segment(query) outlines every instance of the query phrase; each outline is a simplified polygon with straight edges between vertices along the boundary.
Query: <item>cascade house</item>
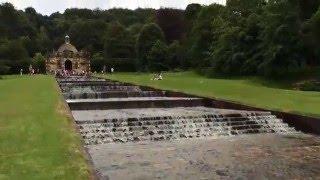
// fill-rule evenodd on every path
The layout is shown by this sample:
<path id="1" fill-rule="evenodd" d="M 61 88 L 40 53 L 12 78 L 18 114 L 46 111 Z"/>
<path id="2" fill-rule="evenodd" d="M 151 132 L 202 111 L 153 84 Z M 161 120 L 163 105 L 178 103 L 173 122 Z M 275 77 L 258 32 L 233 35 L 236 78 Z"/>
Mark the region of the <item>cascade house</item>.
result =
<path id="1" fill-rule="evenodd" d="M 68 35 L 66 35 L 65 38 L 65 43 L 61 45 L 57 51 L 55 51 L 49 55 L 49 57 L 46 61 L 46 72 L 50 74 L 53 74 L 60 71 L 66 70 L 71 72 L 72 71 L 76 73 L 90 72 L 90 57 L 88 52 L 83 50 L 79 51 L 70 43 L 70 39 Z"/>

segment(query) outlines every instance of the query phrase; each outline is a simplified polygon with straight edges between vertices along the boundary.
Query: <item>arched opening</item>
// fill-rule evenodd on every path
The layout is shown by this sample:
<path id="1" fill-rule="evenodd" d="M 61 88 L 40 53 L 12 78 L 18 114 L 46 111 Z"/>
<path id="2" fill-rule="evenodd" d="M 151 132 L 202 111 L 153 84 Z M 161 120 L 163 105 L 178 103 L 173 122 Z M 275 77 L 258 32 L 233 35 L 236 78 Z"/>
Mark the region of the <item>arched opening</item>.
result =
<path id="1" fill-rule="evenodd" d="M 65 70 L 71 71 L 72 69 L 72 62 L 70 60 L 66 60 L 65 63 Z"/>

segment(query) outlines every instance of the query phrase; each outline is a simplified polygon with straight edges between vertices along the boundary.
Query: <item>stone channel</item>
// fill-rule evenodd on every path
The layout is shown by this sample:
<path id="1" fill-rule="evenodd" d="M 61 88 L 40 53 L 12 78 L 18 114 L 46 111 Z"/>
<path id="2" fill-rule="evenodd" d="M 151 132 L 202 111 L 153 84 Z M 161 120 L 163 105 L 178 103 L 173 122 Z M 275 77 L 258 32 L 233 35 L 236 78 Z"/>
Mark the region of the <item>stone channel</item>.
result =
<path id="1" fill-rule="evenodd" d="M 243 111 L 206 107 L 203 99 L 183 96 L 169 97 L 166 92 L 104 79 L 79 77 L 76 76 L 57 80 L 62 92 L 71 110 L 76 123 L 93 162 L 94 167 L 101 179 L 242 179 L 258 179 L 273 178 L 286 179 L 310 177 L 312 179 L 320 178 L 320 139 L 315 136 L 302 133 L 297 131 L 269 112 L 263 111 Z"/>

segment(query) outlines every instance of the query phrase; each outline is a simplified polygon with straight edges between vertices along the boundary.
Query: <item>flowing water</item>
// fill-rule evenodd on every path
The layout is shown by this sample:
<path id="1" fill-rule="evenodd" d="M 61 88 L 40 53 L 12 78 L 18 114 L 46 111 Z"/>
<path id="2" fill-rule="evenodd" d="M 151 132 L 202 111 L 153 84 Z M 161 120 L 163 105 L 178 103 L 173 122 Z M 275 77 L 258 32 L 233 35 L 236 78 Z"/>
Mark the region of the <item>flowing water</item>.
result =
<path id="1" fill-rule="evenodd" d="M 176 140 L 194 138 L 217 138 L 223 136 L 233 136 L 247 134 L 274 133 L 283 134 L 298 133 L 286 124 L 280 119 L 268 112 L 238 112 L 227 114 L 219 112 L 219 109 L 210 108 L 205 111 L 198 110 L 197 113 L 187 115 L 183 112 L 179 114 L 178 109 L 183 108 L 186 104 L 190 105 L 189 103 L 175 105 L 180 107 L 172 107 L 170 111 L 177 112 L 170 115 L 166 115 L 162 104 L 157 104 L 158 113 L 151 113 L 147 116 L 143 113 L 148 111 L 147 110 L 140 112 L 138 110 L 129 117 L 111 117 L 109 113 L 103 118 L 94 120 L 90 119 L 99 116 L 99 113 L 89 116 L 87 120 L 76 120 L 77 125 L 84 140 L 87 145 L 110 143 L 120 143 L 144 141 Z M 124 111 L 118 107 L 126 107 L 135 108 L 131 106 L 126 106 L 136 100 L 138 100 L 131 97 L 145 97 L 144 101 L 149 101 L 154 105 L 153 101 L 160 100 L 153 97 L 156 97 L 169 102 L 164 91 L 143 91 L 139 86 L 129 85 L 122 83 L 97 79 L 89 79 L 74 77 L 70 79 L 60 79 L 60 86 L 66 99 L 86 99 L 95 104 L 104 101 L 96 101 L 93 99 L 99 99 L 107 101 L 110 98 L 119 98 L 116 113 Z M 199 103 L 191 103 L 191 106 L 187 111 L 191 111 L 199 107 Z M 187 101 L 196 101 L 191 98 Z M 140 107 L 138 101 L 136 107 Z M 108 106 L 109 110 L 114 108 Z"/>
<path id="2" fill-rule="evenodd" d="M 195 116 L 174 116 L 152 117 L 117 119 L 105 119 L 102 121 L 85 121 L 77 122 L 81 133 L 87 145 L 94 144 L 120 142 L 122 143 L 132 141 L 146 141 L 175 140 L 185 138 L 217 138 L 221 136 L 231 136 L 245 134 L 270 133 L 279 133 L 284 134 L 297 133 L 294 129 L 290 127 L 279 119 L 272 115 L 242 115 L 226 116 L 214 114 L 205 114 L 207 115 Z"/>

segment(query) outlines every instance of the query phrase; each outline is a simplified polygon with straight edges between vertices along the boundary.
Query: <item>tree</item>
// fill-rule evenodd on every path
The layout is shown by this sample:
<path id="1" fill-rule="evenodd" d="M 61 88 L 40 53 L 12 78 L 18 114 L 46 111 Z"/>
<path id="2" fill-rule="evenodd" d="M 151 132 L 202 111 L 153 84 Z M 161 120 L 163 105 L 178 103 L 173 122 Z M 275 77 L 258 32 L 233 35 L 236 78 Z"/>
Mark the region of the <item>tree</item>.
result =
<path id="1" fill-rule="evenodd" d="M 8 3 L 2 3 L 4 4 L 0 4 L 0 20 L 1 18 L 0 25 L 0 38 L 6 37 L 11 38 L 15 38 L 21 36 L 27 36 L 34 37 L 36 33 L 36 28 L 32 26 L 28 19 L 24 13 L 16 10 L 12 4 Z"/>
<path id="2" fill-rule="evenodd" d="M 74 22 L 69 29 L 69 33 L 71 38 L 71 41 L 75 44 L 77 44 L 78 49 L 86 49 L 91 52 L 95 53 L 103 48 L 103 38 L 105 31 L 107 27 L 105 23 L 103 21 L 99 20 L 79 20 L 75 22 Z"/>
<path id="3" fill-rule="evenodd" d="M 15 40 L 11 41 L 5 40 L 7 41 L 2 41 L 0 44 L 0 63 L 4 68 L 1 69 L 7 69 L 7 73 L 17 73 L 19 72 L 21 68 L 26 69 L 31 62 L 27 51 L 23 45 L 22 41 L 20 40 Z M 8 71 L 7 67 L 11 68 Z"/>
<path id="4" fill-rule="evenodd" d="M 44 68 L 46 68 L 45 65 L 45 60 L 46 60 L 44 56 L 40 53 L 36 53 L 32 60 L 32 63 L 34 68 L 39 70 L 39 72 L 44 73 L 46 69 Z"/>
<path id="5" fill-rule="evenodd" d="M 229 17 L 235 17 L 232 15 L 244 17 L 248 17 L 251 13 L 256 13 L 268 2 L 265 0 L 227 0 L 226 2 L 226 6 L 227 8 L 230 12 Z"/>
<path id="6" fill-rule="evenodd" d="M 180 41 L 174 41 L 169 45 L 168 50 L 168 59 L 166 61 L 167 66 L 171 69 L 182 68 L 186 67 L 187 65 L 185 61 L 185 58 L 183 50 L 179 42 Z"/>
<path id="7" fill-rule="evenodd" d="M 168 48 L 166 44 L 163 41 L 157 40 L 153 45 L 147 55 L 147 69 L 150 71 L 160 71 L 167 70 L 169 69 L 167 64 L 166 62 L 168 58 Z"/>
<path id="8" fill-rule="evenodd" d="M 43 26 L 41 26 L 40 29 L 40 31 L 37 36 L 36 41 L 36 45 L 38 46 L 37 50 L 44 54 L 47 52 L 49 52 L 53 47 L 52 42 L 49 37 L 48 37 L 46 28 Z M 32 53 L 31 55 L 33 55 Z"/>
<path id="9" fill-rule="evenodd" d="M 241 24 L 236 23 L 228 22 L 220 18 L 215 19 L 213 22 L 214 37 L 217 37 L 211 47 L 211 60 L 211 64 L 215 69 L 216 72 L 225 74 L 234 75 L 251 75 L 257 73 L 257 67 L 260 63 L 262 58 L 260 52 L 260 42 L 259 35 L 261 31 L 261 27 L 259 25 L 260 20 L 260 16 L 252 12 L 247 18 L 242 18 Z M 203 66 L 208 66 L 210 62 L 208 62 Z"/>
<path id="10" fill-rule="evenodd" d="M 212 5 L 205 7 L 202 8 L 196 20 L 191 33 L 189 36 L 190 36 L 188 43 L 189 49 L 188 47 L 189 51 L 188 53 L 193 67 L 199 67 L 199 64 L 203 64 L 202 62 L 198 62 L 204 60 L 208 58 L 211 45 L 213 42 L 215 38 L 213 34 L 212 25 L 212 21 L 216 18 L 223 15 L 223 12 L 225 7 L 221 5 L 216 4 L 212 4 Z"/>
<path id="11" fill-rule="evenodd" d="M 299 11 L 300 17 L 302 20 L 306 20 L 310 18 L 314 13 L 316 13 L 320 5 L 320 0 L 299 0 L 299 7 L 300 7 Z"/>
<path id="12" fill-rule="evenodd" d="M 227 0 L 226 5 L 212 4 L 208 6 L 196 4 L 189 4 L 185 11 L 174 9 L 138 9 L 134 10 L 124 9 L 95 10 L 74 8 L 68 9 L 63 13 L 56 12 L 49 16 L 44 16 L 36 12 L 34 8 L 28 7 L 23 11 L 15 9 L 11 3 L 0 3 L 0 73 L 17 73 L 22 68 L 27 68 L 31 61 L 31 57 L 37 58 L 43 55 L 48 55 L 53 49 L 57 49 L 63 42 L 66 34 L 70 35 L 71 41 L 79 50 L 86 49 L 93 55 L 92 70 L 101 71 L 103 65 L 107 65 L 123 71 L 132 71 L 136 70 L 143 71 L 150 70 L 154 71 L 189 67 L 199 69 L 206 69 L 211 72 L 216 72 L 226 75 L 286 75 L 290 72 L 299 70 L 307 65 L 313 67 L 319 65 L 320 48 L 320 0 Z"/>
<path id="13" fill-rule="evenodd" d="M 101 53 L 95 53 L 92 57 L 91 61 L 91 65 L 92 71 L 97 72 L 101 72 L 103 70 L 103 66 L 106 65 L 104 61 L 104 59 Z"/>
<path id="14" fill-rule="evenodd" d="M 3 75 L 8 74 L 10 70 L 10 67 L 6 64 L 6 60 L 0 60 L 0 75 Z M 0 77 L 1 80 L 1 76 Z"/>
<path id="15" fill-rule="evenodd" d="M 129 34 L 123 25 L 122 26 L 119 22 L 115 22 L 110 24 L 105 34 L 104 39 L 105 39 L 104 44 L 104 56 L 106 59 L 111 58 L 133 58 L 135 57 L 135 53 L 134 48 L 135 39 L 133 36 L 129 36 Z"/>
<path id="16" fill-rule="evenodd" d="M 311 18 L 309 22 L 310 24 L 312 35 L 315 39 L 316 42 L 320 42 L 320 7 L 319 9 Z"/>
<path id="17" fill-rule="evenodd" d="M 134 40 L 135 42 L 138 37 L 139 33 L 141 30 L 143 26 L 143 24 L 137 23 L 130 25 L 127 29 L 127 31 Z"/>
<path id="18" fill-rule="evenodd" d="M 261 25 L 263 29 L 261 33 L 260 38 L 262 39 L 263 61 L 259 66 L 259 70 L 257 70 L 267 76 L 280 76 L 284 75 L 289 72 L 297 70 L 301 68 L 305 65 L 305 46 L 300 35 L 300 29 L 301 27 L 299 19 L 299 6 L 297 1 L 283 0 L 284 1 L 270 0 L 264 9 L 262 17 Z"/>
<path id="19" fill-rule="evenodd" d="M 213 68 L 214 66 L 216 72 L 224 74 L 233 74 L 231 75 L 239 74 L 241 69 L 241 66 L 243 62 L 244 58 L 244 54 L 243 52 L 239 50 L 238 43 L 240 37 L 239 36 L 241 29 L 238 27 L 228 27 L 223 34 L 218 40 L 216 44 L 213 48 L 212 57 L 211 55 L 212 60 Z M 209 66 L 210 62 L 206 62 L 206 64 L 202 64 L 203 67 Z"/>
<path id="20" fill-rule="evenodd" d="M 156 15 L 157 20 L 156 21 L 159 26 L 163 31 L 165 35 L 167 42 L 171 42 L 175 40 L 181 40 L 185 33 L 186 33 L 185 27 L 186 21 L 185 23 L 184 12 L 181 10 L 180 10 L 165 8 L 166 9 L 161 9 L 157 10 Z"/>
<path id="21" fill-rule="evenodd" d="M 137 60 L 137 69 L 141 71 L 146 71 L 148 67 L 147 58 L 147 56 L 152 47 L 154 46 L 155 42 L 160 41 L 164 42 L 165 40 L 164 35 L 160 27 L 157 25 L 153 23 L 148 24 L 144 25 L 140 33 L 139 34 L 136 44 Z"/>
<path id="22" fill-rule="evenodd" d="M 188 37 L 192 36 L 191 30 L 192 30 L 194 25 L 197 21 L 196 20 L 200 11 L 201 11 L 202 6 L 200 4 L 192 3 L 194 4 L 189 4 L 184 12 L 185 17 L 185 21 L 186 25 L 185 24 L 186 33 L 186 37 Z M 185 41 L 189 39 L 183 39 Z M 186 46 L 191 46 L 189 45 L 188 45 Z"/>
<path id="23" fill-rule="evenodd" d="M 308 65 L 311 66 L 319 65 L 320 49 L 319 51 L 320 43 L 319 44 L 320 36 L 320 29 L 319 31 L 320 25 L 320 7 L 319 10 L 315 13 L 312 16 L 309 20 L 305 21 L 302 27 L 303 36 L 303 40 L 307 48 L 306 47 L 307 55 L 307 60 L 306 60 Z"/>
<path id="24" fill-rule="evenodd" d="M 196 3 L 191 3 L 193 4 L 189 4 L 186 8 L 185 11 L 185 15 L 188 20 L 192 20 L 196 18 L 201 9 L 201 5 Z"/>

